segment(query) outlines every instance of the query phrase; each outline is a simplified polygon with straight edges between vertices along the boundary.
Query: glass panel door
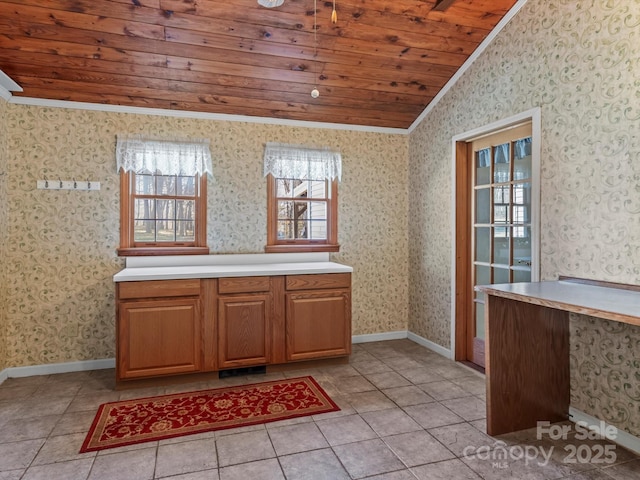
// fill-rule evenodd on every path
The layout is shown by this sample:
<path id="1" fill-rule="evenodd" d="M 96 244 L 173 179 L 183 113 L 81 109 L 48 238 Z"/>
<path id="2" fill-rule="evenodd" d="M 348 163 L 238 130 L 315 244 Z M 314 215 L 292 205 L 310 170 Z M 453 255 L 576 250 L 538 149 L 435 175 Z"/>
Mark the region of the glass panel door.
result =
<path id="1" fill-rule="evenodd" d="M 531 254 L 532 250 L 531 195 L 532 176 L 531 147 L 531 123 L 475 140 L 472 145 L 474 168 L 473 168 L 471 221 L 472 225 L 471 271 L 472 282 L 471 289 L 477 285 L 531 281 Z M 473 346 L 473 362 L 484 367 L 484 295 L 475 293 L 469 297 L 473 300 L 471 326 Z"/>

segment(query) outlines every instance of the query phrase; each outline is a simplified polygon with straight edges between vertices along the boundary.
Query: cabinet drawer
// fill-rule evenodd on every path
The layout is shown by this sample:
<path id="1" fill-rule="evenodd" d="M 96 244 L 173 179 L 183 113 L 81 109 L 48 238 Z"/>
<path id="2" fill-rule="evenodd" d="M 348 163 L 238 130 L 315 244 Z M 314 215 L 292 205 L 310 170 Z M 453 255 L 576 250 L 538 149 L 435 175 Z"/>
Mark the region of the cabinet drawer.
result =
<path id="1" fill-rule="evenodd" d="M 221 294 L 242 293 L 261 292 L 270 291 L 270 277 L 266 276 L 255 276 L 251 277 L 238 277 L 218 278 L 218 292 Z"/>
<path id="2" fill-rule="evenodd" d="M 337 288 L 349 288 L 351 284 L 351 273 L 337 273 L 335 274 L 317 274 L 291 275 L 286 277 L 286 290 L 301 290 L 314 289 Z"/>
<path id="3" fill-rule="evenodd" d="M 122 282 L 118 283 L 118 293 L 120 299 L 147 298 L 173 297 L 190 296 L 198 296 L 200 293 L 200 279 L 186 279 L 184 280 L 162 280 L 130 282 Z"/>

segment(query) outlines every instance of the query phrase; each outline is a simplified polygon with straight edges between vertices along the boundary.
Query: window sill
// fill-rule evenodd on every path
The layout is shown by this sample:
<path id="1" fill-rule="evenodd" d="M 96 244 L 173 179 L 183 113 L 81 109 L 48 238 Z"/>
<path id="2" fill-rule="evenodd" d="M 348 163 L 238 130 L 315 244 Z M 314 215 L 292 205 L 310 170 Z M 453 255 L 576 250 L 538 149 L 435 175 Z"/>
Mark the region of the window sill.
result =
<path id="1" fill-rule="evenodd" d="M 302 245 L 288 244 L 279 244 L 275 245 L 269 245 L 265 246 L 265 253 L 283 253 L 306 252 L 339 252 L 340 246 L 339 244 L 306 244 Z"/>
<path id="2" fill-rule="evenodd" d="M 208 255 L 210 252 L 208 247 L 138 247 L 136 248 L 119 248 L 117 251 L 118 256 L 157 256 L 180 255 Z"/>

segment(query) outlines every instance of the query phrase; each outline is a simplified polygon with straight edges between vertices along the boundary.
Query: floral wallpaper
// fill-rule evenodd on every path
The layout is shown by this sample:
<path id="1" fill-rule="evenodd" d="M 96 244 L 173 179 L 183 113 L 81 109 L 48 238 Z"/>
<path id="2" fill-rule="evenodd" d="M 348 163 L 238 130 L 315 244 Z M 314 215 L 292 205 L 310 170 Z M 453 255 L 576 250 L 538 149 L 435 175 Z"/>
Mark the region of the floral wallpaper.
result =
<path id="1" fill-rule="evenodd" d="M 7 167 L 7 128 L 6 115 L 7 103 L 4 99 L 0 98 L 0 205 L 7 205 L 6 173 Z M 6 367 L 6 326 L 7 318 L 6 313 L 7 309 L 6 288 L 6 263 L 3 261 L 0 265 L 0 372 Z M 0 258 L 5 258 L 6 254 L 6 239 L 8 231 L 7 226 L 7 216 L 5 208 L 0 208 Z"/>
<path id="2" fill-rule="evenodd" d="M 451 137 L 535 107 L 542 108 L 541 199 L 541 279 L 557 279 L 559 274 L 640 285 L 640 52 L 640 1 L 530 0 L 410 136 L 409 187 L 412 193 L 409 254 L 410 284 L 409 329 L 445 347 L 450 347 L 451 268 Z M 640 328 L 614 324 L 597 319 L 575 316 L 571 321 L 572 406 L 607 421 L 639 436 L 640 432 L 640 412 L 638 400 Z"/>
<path id="3" fill-rule="evenodd" d="M 119 178 L 115 170 L 115 146 L 117 133 L 141 133 L 159 136 L 209 137 L 214 163 L 214 178 L 208 182 L 208 240 L 212 253 L 262 253 L 266 242 L 266 184 L 262 174 L 262 154 L 266 141 L 332 146 L 343 154 L 343 180 L 339 188 L 339 239 L 342 250 L 332 258 L 353 267 L 353 334 L 363 334 L 406 329 L 408 310 L 407 168 L 408 156 L 408 136 L 140 115 L 8 104 L 5 111 L 8 136 L 8 241 L 5 255 L 7 272 L 6 367 L 106 358 L 115 356 L 114 325 L 115 316 L 113 275 L 123 267 L 125 261 L 114 254 L 119 242 Z M 101 191 L 49 191 L 36 189 L 37 179 L 101 181 Z"/>

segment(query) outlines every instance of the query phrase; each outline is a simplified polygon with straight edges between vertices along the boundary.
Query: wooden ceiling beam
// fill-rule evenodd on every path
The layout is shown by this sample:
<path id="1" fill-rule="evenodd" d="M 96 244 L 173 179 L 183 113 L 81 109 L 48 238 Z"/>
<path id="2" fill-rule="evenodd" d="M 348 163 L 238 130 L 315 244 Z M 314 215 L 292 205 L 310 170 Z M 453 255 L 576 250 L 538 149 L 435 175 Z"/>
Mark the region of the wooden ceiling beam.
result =
<path id="1" fill-rule="evenodd" d="M 433 10 L 443 12 L 449 8 L 454 2 L 456 0 L 436 0 L 436 2 L 433 8 Z"/>

